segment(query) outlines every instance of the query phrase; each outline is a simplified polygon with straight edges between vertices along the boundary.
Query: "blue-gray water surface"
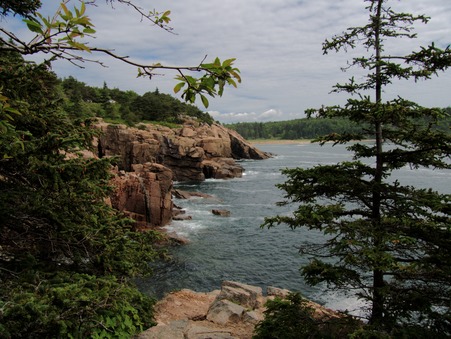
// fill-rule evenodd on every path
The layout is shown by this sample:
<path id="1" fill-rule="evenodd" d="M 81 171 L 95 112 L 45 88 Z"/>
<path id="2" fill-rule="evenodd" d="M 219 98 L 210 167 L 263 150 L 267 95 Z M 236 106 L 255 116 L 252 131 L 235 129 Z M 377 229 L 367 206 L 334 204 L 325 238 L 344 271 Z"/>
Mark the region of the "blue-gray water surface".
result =
<path id="1" fill-rule="evenodd" d="M 192 220 L 182 221 L 173 221 L 167 228 L 188 239 L 189 244 L 176 247 L 171 250 L 173 262 L 156 264 L 154 277 L 140 283 L 141 288 L 148 293 L 159 296 L 169 291 L 187 288 L 198 291 L 210 291 L 219 288 L 223 280 L 233 280 L 262 287 L 273 286 L 299 291 L 307 297 L 330 307 L 352 310 L 357 306 L 357 302 L 350 297 L 327 292 L 324 286 L 312 287 L 304 284 L 298 269 L 309 260 L 299 254 L 297 248 L 304 242 L 314 241 L 323 237 L 321 233 L 301 229 L 291 230 L 284 224 L 271 229 L 259 228 L 266 216 L 289 213 L 294 207 L 280 207 L 275 204 L 283 199 L 283 192 L 274 186 L 285 179 L 279 171 L 283 168 L 301 167 L 305 168 L 320 164 L 333 164 L 352 157 L 343 145 L 334 146 L 327 144 L 322 147 L 316 144 L 264 144 L 255 146 L 262 150 L 273 153 L 275 157 L 265 160 L 248 160 L 240 162 L 245 170 L 244 177 L 228 180 L 209 180 L 196 184 L 176 183 L 176 188 L 189 191 L 198 191 L 213 195 L 215 199 L 198 198 L 187 200 L 176 200 L 175 203 L 185 209 L 187 214 L 192 216 Z M 451 171 L 426 169 L 412 170 L 406 167 L 397 173 L 395 177 L 405 184 L 411 184 L 421 187 L 430 187 L 445 193 L 451 193 Z M 220 217 L 212 214 L 211 209 L 225 209 L 231 211 L 231 217 Z"/>

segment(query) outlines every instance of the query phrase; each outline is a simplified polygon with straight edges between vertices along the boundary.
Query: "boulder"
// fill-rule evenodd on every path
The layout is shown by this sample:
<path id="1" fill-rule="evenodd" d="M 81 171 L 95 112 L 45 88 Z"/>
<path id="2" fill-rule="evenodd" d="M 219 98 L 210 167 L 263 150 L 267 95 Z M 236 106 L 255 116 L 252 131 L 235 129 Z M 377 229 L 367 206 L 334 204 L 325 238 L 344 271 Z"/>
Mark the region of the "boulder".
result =
<path id="1" fill-rule="evenodd" d="M 242 177 L 244 170 L 242 166 L 236 163 L 234 159 L 228 158 L 213 158 L 215 159 L 204 160 L 201 164 L 202 170 L 206 178 L 223 179 L 229 179 L 238 177 Z"/>
<path id="2" fill-rule="evenodd" d="M 217 324 L 224 325 L 228 323 L 237 323 L 242 320 L 240 319 L 245 312 L 245 308 L 242 306 L 231 301 L 224 299 L 217 299 L 210 307 L 207 314 L 206 319 Z"/>
<path id="3" fill-rule="evenodd" d="M 231 281 L 223 281 L 220 294 L 217 296 L 217 300 L 221 300 L 226 299 L 234 302 L 244 306 L 247 308 L 253 309 L 257 308 L 261 306 L 262 288 L 237 282 Z"/>
<path id="4" fill-rule="evenodd" d="M 290 291 L 286 289 L 283 289 L 271 286 L 268 286 L 267 289 L 267 295 L 270 296 L 282 298 L 286 298 L 290 293 Z"/>
<path id="5" fill-rule="evenodd" d="M 264 320 L 264 316 L 262 312 L 254 311 L 256 310 L 252 310 L 244 313 L 243 318 L 242 317 L 243 322 L 248 323 L 255 325 L 259 322 Z"/>
<path id="6" fill-rule="evenodd" d="M 160 324 L 156 326 L 151 328 L 151 330 L 142 333 L 136 338 L 147 339 L 184 339 L 185 337 L 184 333 L 189 323 L 190 322 L 186 319 L 182 320 L 176 320 L 167 325 L 160 325 Z"/>
<path id="7" fill-rule="evenodd" d="M 205 292 L 196 292 L 185 289 L 170 293 L 157 303 L 155 307 L 155 318 L 157 325 L 140 334 L 137 338 L 144 339 L 204 339 L 208 338 L 223 339 L 252 339 L 256 323 L 264 319 L 264 303 L 273 296 L 263 297 L 261 288 L 232 281 L 226 281 L 222 283 L 221 291 Z M 309 305 L 314 307 L 314 316 L 321 318 L 339 317 L 341 315 L 310 301 Z M 274 288 L 269 289 L 278 293 L 286 290 Z M 255 305 L 255 310 L 249 305 Z"/>
<path id="8" fill-rule="evenodd" d="M 213 209 L 212 212 L 215 216 L 216 215 L 224 217 L 229 217 L 231 213 L 230 211 L 226 210 Z"/>
<path id="9" fill-rule="evenodd" d="M 184 338 L 195 339 L 241 339 L 231 335 L 231 331 L 226 330 L 218 328 L 213 328 L 196 324 L 190 324 L 186 329 Z"/>

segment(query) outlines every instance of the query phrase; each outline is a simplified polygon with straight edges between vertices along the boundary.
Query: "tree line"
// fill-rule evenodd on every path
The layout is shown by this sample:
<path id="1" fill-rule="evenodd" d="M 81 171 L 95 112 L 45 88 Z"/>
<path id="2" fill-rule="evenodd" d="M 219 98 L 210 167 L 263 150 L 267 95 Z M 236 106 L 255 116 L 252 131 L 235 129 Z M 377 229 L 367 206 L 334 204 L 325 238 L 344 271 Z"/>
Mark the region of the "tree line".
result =
<path id="1" fill-rule="evenodd" d="M 252 140 L 255 139 L 285 139 L 289 140 L 302 139 L 313 139 L 325 134 L 334 133 L 356 133 L 362 131 L 362 127 L 357 125 L 346 119 L 309 119 L 305 118 L 286 121 L 270 122 L 246 122 L 231 124 L 226 124 L 225 126 L 236 131 L 246 139 Z"/>
<path id="2" fill-rule="evenodd" d="M 102 117 L 109 121 L 121 122 L 129 125 L 133 125 L 140 122 L 146 122 L 154 121 L 176 123 L 182 122 L 184 116 L 192 117 L 204 122 L 212 123 L 214 119 L 207 113 L 202 111 L 196 106 L 181 101 L 171 95 L 159 92 L 158 88 L 151 92 L 147 92 L 142 95 L 130 90 L 123 91 L 117 88 L 109 88 L 105 81 L 102 88 L 90 86 L 70 76 L 59 81 L 64 95 L 64 108 L 73 118 Z"/>
<path id="3" fill-rule="evenodd" d="M 356 123 L 346 118 L 322 118 L 318 119 L 312 118 L 304 118 L 285 121 L 269 122 L 244 122 L 229 124 L 225 124 L 226 127 L 236 131 L 246 139 L 250 140 L 261 139 L 289 140 L 306 139 L 314 139 L 324 135 L 335 133 L 340 134 L 363 134 L 364 137 L 370 137 L 371 133 L 364 132 L 368 129 L 368 124 L 364 122 L 360 123 Z M 443 109 L 444 118 L 433 128 L 449 133 L 451 126 L 451 106 Z M 424 118 L 417 118 L 424 125 L 428 125 L 428 119 Z"/>

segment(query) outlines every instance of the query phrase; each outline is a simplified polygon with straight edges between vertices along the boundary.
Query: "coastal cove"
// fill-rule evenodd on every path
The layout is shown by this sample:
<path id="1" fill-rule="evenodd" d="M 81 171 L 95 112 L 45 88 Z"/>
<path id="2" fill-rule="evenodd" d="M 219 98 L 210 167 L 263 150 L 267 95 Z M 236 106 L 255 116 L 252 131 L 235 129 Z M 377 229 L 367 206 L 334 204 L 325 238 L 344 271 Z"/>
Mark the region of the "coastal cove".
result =
<path id="1" fill-rule="evenodd" d="M 274 154 L 272 158 L 264 160 L 245 160 L 240 162 L 245 171 L 243 177 L 226 180 L 209 179 L 200 183 L 175 183 L 175 188 L 188 191 L 197 191 L 213 195 L 214 199 L 195 198 L 188 200 L 175 200 L 175 204 L 186 210 L 186 214 L 192 216 L 192 220 L 173 221 L 166 229 L 188 239 L 190 243 L 171 249 L 172 260 L 170 263 L 155 263 L 153 278 L 139 282 L 140 288 L 145 292 L 160 297 L 168 292 L 185 288 L 202 292 L 212 291 L 219 288 L 222 281 L 231 280 L 262 287 L 275 286 L 301 292 L 306 297 L 333 309 L 347 309 L 352 312 L 357 306 L 359 302 L 343 295 L 323 292 L 327 289 L 323 286 L 312 287 L 304 284 L 298 270 L 309 259 L 298 254 L 298 248 L 303 244 L 321 239 L 322 234 L 298 229 L 293 231 L 283 225 L 270 229 L 260 229 L 265 216 L 288 213 L 293 210 L 294 206 L 279 207 L 275 204 L 283 199 L 282 192 L 274 186 L 285 181 L 279 170 L 286 167 L 310 167 L 319 164 L 332 164 L 352 158 L 344 146 L 327 144 L 322 147 L 305 142 L 286 144 L 254 144 L 260 150 Z M 412 170 L 407 167 L 396 173 L 396 178 L 403 184 L 408 184 L 420 187 L 430 187 L 443 193 L 451 193 L 451 171 L 422 169 Z M 231 211 L 231 217 L 220 217 L 212 214 L 212 209 L 223 209 Z"/>

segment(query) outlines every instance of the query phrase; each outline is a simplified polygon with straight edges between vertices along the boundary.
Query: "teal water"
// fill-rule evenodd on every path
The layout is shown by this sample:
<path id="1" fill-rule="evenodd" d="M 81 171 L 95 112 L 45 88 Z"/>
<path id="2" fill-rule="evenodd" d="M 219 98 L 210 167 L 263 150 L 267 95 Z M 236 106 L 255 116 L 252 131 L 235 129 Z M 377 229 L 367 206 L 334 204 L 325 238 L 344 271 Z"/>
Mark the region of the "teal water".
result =
<path id="1" fill-rule="evenodd" d="M 176 200 L 175 203 L 185 209 L 187 214 L 193 216 L 191 221 L 175 221 L 166 228 L 188 239 L 189 244 L 173 248 L 171 254 L 174 260 L 170 263 L 160 263 L 155 265 L 155 276 L 139 283 L 144 292 L 159 296 L 169 291 L 187 288 L 198 291 L 210 291 L 219 288 L 223 280 L 233 280 L 262 287 L 273 286 L 299 291 L 307 297 L 330 307 L 352 310 L 358 302 L 347 296 L 325 292 L 325 286 L 310 287 L 304 283 L 299 273 L 299 268 L 309 260 L 298 254 L 297 248 L 305 242 L 318 241 L 324 236 L 320 233 L 299 229 L 294 231 L 283 225 L 268 230 L 259 228 L 266 216 L 289 213 L 293 207 L 276 207 L 277 202 L 283 200 L 283 193 L 274 186 L 285 181 L 279 169 L 298 167 L 306 168 L 319 164 L 333 164 L 351 157 L 343 145 L 321 147 L 316 144 L 272 145 L 256 145 L 261 150 L 273 153 L 273 158 L 258 161 L 250 160 L 240 162 L 245 169 L 244 177 L 230 180 L 210 180 L 200 183 L 175 183 L 176 187 L 183 190 L 204 192 L 212 195 L 217 199 L 204 199 Z M 444 193 L 451 193 L 451 171 L 422 169 L 416 171 L 406 168 L 395 175 L 402 183 L 434 188 Z M 212 215 L 211 209 L 226 209 L 232 212 L 230 218 Z"/>

